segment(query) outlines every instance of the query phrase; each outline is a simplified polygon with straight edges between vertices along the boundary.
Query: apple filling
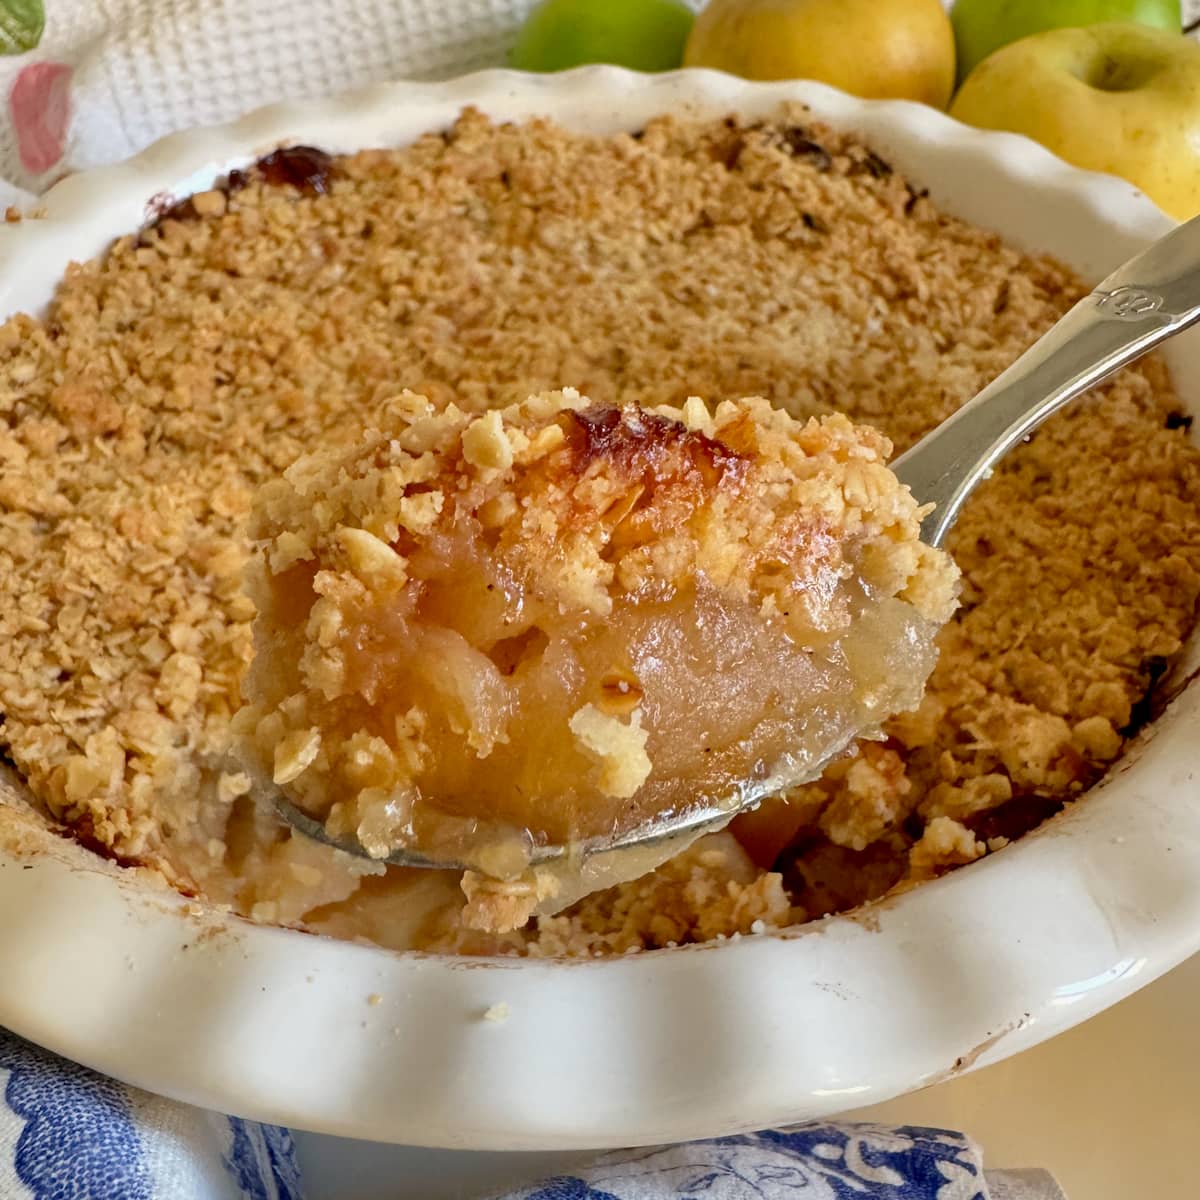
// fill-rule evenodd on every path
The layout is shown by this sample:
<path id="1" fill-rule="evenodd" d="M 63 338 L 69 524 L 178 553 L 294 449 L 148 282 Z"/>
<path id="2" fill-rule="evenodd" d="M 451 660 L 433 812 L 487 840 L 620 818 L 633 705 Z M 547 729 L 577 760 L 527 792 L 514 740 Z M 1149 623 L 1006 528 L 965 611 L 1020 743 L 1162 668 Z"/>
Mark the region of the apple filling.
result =
<path id="1" fill-rule="evenodd" d="M 772 789 L 809 780 L 851 741 L 917 704 L 935 660 L 934 635 L 953 610 L 957 573 L 947 556 L 918 542 L 920 508 L 886 467 L 887 439 L 840 416 L 800 422 L 758 399 L 653 410 L 596 406 L 568 390 L 476 417 L 408 393 L 390 403 L 355 449 L 305 456 L 258 494 L 252 528 L 261 551 L 252 572 L 256 649 L 237 723 L 249 765 L 340 838 L 354 838 L 374 858 L 402 849 L 477 869 L 464 886 L 492 926 L 522 924 L 538 902 L 568 900 L 560 881 L 533 880 L 526 868 L 540 845 L 584 847 L 701 805 L 736 808 L 746 786 Z"/>

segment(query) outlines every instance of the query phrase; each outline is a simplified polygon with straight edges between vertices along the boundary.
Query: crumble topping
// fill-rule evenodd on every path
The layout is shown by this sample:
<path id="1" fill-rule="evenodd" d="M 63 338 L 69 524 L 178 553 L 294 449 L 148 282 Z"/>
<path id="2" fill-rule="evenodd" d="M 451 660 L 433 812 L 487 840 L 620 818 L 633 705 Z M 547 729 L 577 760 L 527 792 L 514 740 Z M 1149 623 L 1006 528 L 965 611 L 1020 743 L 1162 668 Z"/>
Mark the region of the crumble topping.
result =
<path id="1" fill-rule="evenodd" d="M 102 259 L 70 269 L 45 320 L 17 317 L 0 326 L 0 737 L 37 800 L 90 846 L 161 870 L 177 885 L 263 916 L 390 944 L 472 949 L 456 881 L 373 871 L 284 834 L 249 802 L 248 782 L 228 756 L 231 719 L 251 652 L 252 606 L 242 591 L 250 495 L 314 446 L 354 446 L 369 413 L 405 387 L 483 418 L 467 453 L 499 470 L 506 452 L 486 414 L 540 391 L 571 385 L 600 403 L 658 405 L 759 395 L 799 417 L 840 412 L 877 427 L 903 450 L 1003 369 L 1087 289 L 1067 268 L 951 218 L 853 137 L 821 129 L 796 109 L 764 124 L 654 120 L 639 137 L 582 138 L 541 122 L 496 127 L 476 113 L 402 151 L 371 151 L 275 180 L 259 175 L 115 244 Z M 719 868 L 688 858 L 500 941 L 518 952 L 587 954 L 734 933 L 741 918 L 729 887 L 768 929 L 852 905 L 963 859 L 956 823 L 990 851 L 1079 795 L 1116 757 L 1194 621 L 1200 582 L 1200 460 L 1161 361 L 1147 359 L 1057 416 L 1015 452 L 969 502 L 949 543 L 963 574 L 962 607 L 940 640 L 940 659 L 920 708 L 889 723 L 885 761 L 863 746 L 864 771 L 846 763 L 779 804 L 741 818 Z M 371 541 L 350 537 L 362 571 L 389 568 Z"/>
<path id="2" fill-rule="evenodd" d="M 633 796 L 651 773 L 652 765 L 645 748 L 649 733 L 641 727 L 642 713 L 638 706 L 632 710 L 627 721 L 615 714 L 604 712 L 590 701 L 572 715 L 568 723 L 571 732 L 580 746 L 600 767 L 598 786 L 607 796 L 623 799 Z"/>

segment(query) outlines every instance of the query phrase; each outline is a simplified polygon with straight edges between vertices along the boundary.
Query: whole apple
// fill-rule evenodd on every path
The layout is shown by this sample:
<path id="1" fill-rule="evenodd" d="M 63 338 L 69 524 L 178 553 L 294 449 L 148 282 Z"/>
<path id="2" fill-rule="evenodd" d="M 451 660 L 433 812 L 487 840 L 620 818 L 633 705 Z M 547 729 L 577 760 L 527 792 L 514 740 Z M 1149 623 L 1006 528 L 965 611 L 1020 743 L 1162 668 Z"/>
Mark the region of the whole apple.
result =
<path id="1" fill-rule="evenodd" d="M 954 46 L 952 26 L 940 0 L 710 0 L 696 20 L 686 46 L 684 62 L 687 66 L 710 67 L 750 79 L 769 80 L 804 78 L 822 81 L 862 97 L 912 99 L 945 108 L 954 84 Z"/>
<path id="2" fill-rule="evenodd" d="M 509 65 L 517 69 L 539 72 L 552 72 L 590 63 L 608 63 L 645 71 L 671 70 L 681 65 L 683 48 L 693 22 L 693 12 L 679 0 L 544 0 L 530 12 L 509 55 Z"/>
<path id="3" fill-rule="evenodd" d="M 1026 134 L 1076 166 L 1123 176 L 1149 195 L 1164 211 L 1182 220 L 1200 213 L 1200 45 L 1181 35 L 1130 23 L 1107 23 L 1040 33 L 1005 47 L 983 60 L 959 90 L 950 111 L 953 117 L 975 126 Z"/>
<path id="4" fill-rule="evenodd" d="M 956 40 L 958 78 L 962 81 L 984 58 L 999 48 L 1033 34 L 1056 28 L 1085 26 L 1102 22 L 1127 21 L 1145 24 L 1178 33 L 1182 24 L 1180 0 L 957 0 L 950 12 Z"/>

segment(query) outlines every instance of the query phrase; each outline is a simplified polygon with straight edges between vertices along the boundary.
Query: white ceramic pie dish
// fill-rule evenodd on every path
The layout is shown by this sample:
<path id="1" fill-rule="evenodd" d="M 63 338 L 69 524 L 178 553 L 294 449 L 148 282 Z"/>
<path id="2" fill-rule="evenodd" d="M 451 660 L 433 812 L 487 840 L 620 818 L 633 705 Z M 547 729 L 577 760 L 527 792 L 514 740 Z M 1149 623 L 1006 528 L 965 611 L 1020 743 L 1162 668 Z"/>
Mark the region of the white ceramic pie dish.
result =
<path id="1" fill-rule="evenodd" d="M 0 1024 L 118 1078 L 196 1104 L 330 1133 L 435 1146 L 547 1149 L 646 1144 L 758 1128 L 876 1102 L 1031 1046 L 1108 1006 L 1200 948 L 1199 683 L 1184 688 L 1135 748 L 1085 802 L 999 854 L 863 913 L 824 920 L 791 933 L 594 962 L 467 960 L 397 953 L 247 923 L 155 889 L 42 827 L 8 786 L 0 841 Z M 706 71 L 646 77 L 603 67 L 543 79 L 492 71 L 437 85 L 400 83 L 327 103 L 270 107 L 229 126 L 169 137 L 127 164 L 66 179 L 45 198 L 45 218 L 0 229 L 0 315 L 41 309 L 69 261 L 98 255 L 115 236 L 139 228 L 165 197 L 181 197 L 282 144 L 308 143 L 336 152 L 407 143 L 422 132 L 447 126 L 467 103 L 503 119 L 543 113 L 582 131 L 634 129 L 659 112 L 767 114 L 786 98 L 808 102 L 816 116 L 860 133 L 945 208 L 1024 247 L 1050 250 L 1096 279 L 1172 224 L 1127 183 L 1074 170 L 1022 138 L 972 131 L 927 108 L 901 103 L 864 103 L 814 84 L 756 85 Z M 1178 388 L 1193 411 L 1200 412 L 1200 335 L 1185 335 L 1167 353 Z M 494 1005 L 507 1005 L 507 1020 L 484 1019 Z"/>

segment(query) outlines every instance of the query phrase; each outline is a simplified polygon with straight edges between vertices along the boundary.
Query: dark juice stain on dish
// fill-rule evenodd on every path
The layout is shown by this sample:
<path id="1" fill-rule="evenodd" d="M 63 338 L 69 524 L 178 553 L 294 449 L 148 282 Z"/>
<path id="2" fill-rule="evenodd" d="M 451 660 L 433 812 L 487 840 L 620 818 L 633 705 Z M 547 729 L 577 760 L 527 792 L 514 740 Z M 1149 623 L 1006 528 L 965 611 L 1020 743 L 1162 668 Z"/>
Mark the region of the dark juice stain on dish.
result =
<path id="1" fill-rule="evenodd" d="M 175 202 L 168 193 L 158 193 L 147 202 L 146 210 L 148 229 L 153 229 L 167 220 L 182 221 L 196 219 L 198 215 L 190 196 Z M 144 237 L 140 240 L 144 243 Z"/>
<path id="2" fill-rule="evenodd" d="M 911 216 L 916 206 L 919 201 L 928 197 L 929 193 L 929 188 L 914 189 L 911 185 L 906 182 L 905 185 L 907 197 L 903 206 L 903 210 L 906 216 Z M 1005 281 L 1004 287 L 1008 287 L 1008 281 Z"/>
<path id="3" fill-rule="evenodd" d="M 887 836 L 861 850 L 855 850 L 835 844 L 819 834 L 800 837 L 780 854 L 772 869 L 783 876 L 783 885 L 794 903 L 804 908 L 810 917 L 817 918 L 833 912 L 843 912 L 883 897 L 900 881 L 904 871 L 904 861 L 895 840 Z"/>
<path id="4" fill-rule="evenodd" d="M 1062 796 L 1049 796 L 1036 793 L 1016 794 L 996 807 L 964 818 L 963 823 L 980 839 L 986 841 L 1001 837 L 1011 841 L 1015 841 L 1064 808 L 1067 799 Z"/>
<path id="5" fill-rule="evenodd" d="M 858 173 L 864 171 L 876 179 L 881 180 L 893 175 L 893 169 L 891 165 L 872 150 L 866 150 L 862 156 L 856 162 L 851 174 Z"/>
<path id="6" fill-rule="evenodd" d="M 1167 674 L 1171 665 L 1170 660 L 1159 655 L 1149 655 L 1142 660 L 1139 670 L 1140 678 L 1145 681 L 1145 691 L 1132 705 L 1129 723 L 1119 731 L 1123 737 L 1128 738 L 1133 736 L 1158 716 L 1165 703 L 1165 698 L 1159 685 Z"/>
<path id="7" fill-rule="evenodd" d="M 783 131 L 784 146 L 793 157 L 807 159 L 818 172 L 827 172 L 832 167 L 832 157 L 823 146 L 811 138 L 810 131 L 801 126 L 793 126 Z"/>
<path id="8" fill-rule="evenodd" d="M 265 184 L 272 186 L 291 186 L 307 195 L 326 195 L 330 189 L 330 184 L 336 173 L 333 158 L 319 149 L 306 145 L 278 149 L 258 161 L 256 169 Z"/>
<path id="9" fill-rule="evenodd" d="M 72 822 L 69 826 L 56 824 L 51 827 L 55 834 L 69 840 L 75 841 L 91 852 L 120 866 L 130 868 L 144 867 L 148 865 L 146 861 L 138 857 L 121 855 L 110 846 L 100 840 L 96 834 L 93 818 L 90 813 L 85 813 L 77 820 Z M 198 894 L 195 888 L 185 882 L 183 887 L 176 889 L 186 896 L 193 897 Z"/>
<path id="10" fill-rule="evenodd" d="M 245 170 L 235 170 L 215 181 L 210 189 L 232 195 L 246 187 L 252 180 L 258 179 L 268 186 L 279 187 L 290 186 L 306 196 L 328 195 L 332 181 L 338 174 L 333 157 L 321 150 L 310 146 L 293 146 L 276 149 Z M 151 229 L 168 220 L 185 221 L 200 219 L 191 196 L 176 201 L 168 194 L 162 193 L 150 199 L 147 208 L 147 218 Z"/>

